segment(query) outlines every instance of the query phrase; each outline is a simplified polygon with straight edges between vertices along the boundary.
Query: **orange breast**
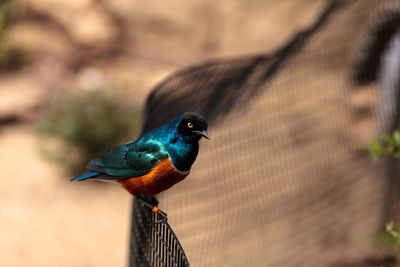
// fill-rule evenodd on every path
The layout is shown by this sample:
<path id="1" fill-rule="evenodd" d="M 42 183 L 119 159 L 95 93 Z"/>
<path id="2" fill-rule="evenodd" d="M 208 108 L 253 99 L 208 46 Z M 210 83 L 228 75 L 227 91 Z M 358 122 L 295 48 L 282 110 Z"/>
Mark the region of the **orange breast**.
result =
<path id="1" fill-rule="evenodd" d="M 124 179 L 119 181 L 123 187 L 133 195 L 146 195 L 150 196 L 155 195 L 171 187 L 175 184 L 182 180 L 187 176 L 189 172 L 181 172 L 177 170 L 173 165 L 169 158 L 162 161 L 148 173 L 144 175 L 139 177 L 135 177 Z"/>

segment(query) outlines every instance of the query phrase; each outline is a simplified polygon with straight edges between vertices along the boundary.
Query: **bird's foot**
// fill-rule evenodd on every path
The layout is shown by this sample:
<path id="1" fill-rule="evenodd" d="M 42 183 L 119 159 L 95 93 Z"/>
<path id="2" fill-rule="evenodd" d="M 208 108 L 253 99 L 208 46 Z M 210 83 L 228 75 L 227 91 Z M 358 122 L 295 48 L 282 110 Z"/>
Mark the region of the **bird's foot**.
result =
<path id="1" fill-rule="evenodd" d="M 156 206 L 154 206 L 152 210 L 155 214 L 155 221 L 153 222 L 158 223 L 167 223 L 167 214 L 161 210 Z"/>
<path id="2" fill-rule="evenodd" d="M 141 196 L 137 196 L 142 202 L 146 206 L 151 209 L 154 214 L 155 212 L 155 218 L 154 223 L 166 223 L 167 221 L 167 214 L 158 208 L 159 201 L 154 197 Z"/>
<path id="3" fill-rule="evenodd" d="M 154 206 L 158 206 L 159 204 L 159 202 L 157 198 L 153 196 L 149 197 L 149 202 L 147 202 Z"/>

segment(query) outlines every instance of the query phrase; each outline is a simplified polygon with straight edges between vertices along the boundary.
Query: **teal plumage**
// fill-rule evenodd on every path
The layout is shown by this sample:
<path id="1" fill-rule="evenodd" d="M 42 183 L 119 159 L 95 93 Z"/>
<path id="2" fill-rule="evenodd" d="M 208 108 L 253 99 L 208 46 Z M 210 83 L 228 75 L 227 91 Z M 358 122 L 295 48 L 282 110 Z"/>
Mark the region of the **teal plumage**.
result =
<path id="1" fill-rule="evenodd" d="M 187 112 L 176 117 L 166 125 L 157 128 L 149 132 L 140 138 L 136 140 L 114 148 L 109 151 L 100 158 L 91 160 L 87 166 L 90 171 L 72 179 L 71 181 L 79 181 L 87 179 L 122 180 L 130 178 L 141 177 L 152 172 L 163 160 L 169 159 L 175 169 L 179 172 L 185 172 L 189 171 L 197 156 L 199 148 L 199 141 L 202 136 L 208 138 L 207 131 L 207 123 L 203 117 L 197 114 Z"/>

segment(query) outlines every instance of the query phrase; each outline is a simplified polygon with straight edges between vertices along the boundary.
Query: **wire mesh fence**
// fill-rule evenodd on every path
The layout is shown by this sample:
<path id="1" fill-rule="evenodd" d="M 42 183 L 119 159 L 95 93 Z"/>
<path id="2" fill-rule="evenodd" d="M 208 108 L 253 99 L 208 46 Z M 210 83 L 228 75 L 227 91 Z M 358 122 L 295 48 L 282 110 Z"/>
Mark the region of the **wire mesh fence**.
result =
<path id="1" fill-rule="evenodd" d="M 160 195 L 161 208 L 169 213 L 169 219 L 193 266 L 363 266 L 368 263 L 384 264 L 376 246 L 376 238 L 386 221 L 398 218 L 399 193 L 395 171 L 391 171 L 397 163 L 382 161 L 374 164 L 368 156 L 358 151 L 388 125 L 398 125 L 398 106 L 387 111 L 388 99 L 397 99 L 398 87 L 390 91 L 389 97 L 383 97 L 384 88 L 379 81 L 384 63 L 371 70 L 369 57 L 381 62 L 397 31 L 392 29 L 396 23 L 383 23 L 387 9 L 394 16 L 398 16 L 392 1 L 371 0 L 329 1 L 310 27 L 299 33 L 275 53 L 211 61 L 179 71 L 163 81 L 154 90 L 147 100 L 143 133 L 166 122 L 177 114 L 187 111 L 194 111 L 204 115 L 209 120 L 211 141 L 201 143 L 199 155 L 188 178 Z M 140 228 L 148 223 L 141 224 L 137 216 L 145 218 L 136 201 L 133 210 L 131 263 L 138 267 L 149 262 L 143 255 L 152 255 L 148 250 L 166 249 L 148 239 L 154 232 L 140 232 Z M 357 73 L 378 77 L 361 81 L 357 78 Z M 388 40 L 383 47 L 379 46 L 382 31 Z"/>
<path id="2" fill-rule="evenodd" d="M 134 199 L 132 222 L 133 227 L 132 227 L 130 266 L 143 266 L 172 267 L 189 266 L 189 264 L 185 254 L 176 236 L 166 220 L 159 220 L 156 215 L 143 200 L 139 198 Z"/>

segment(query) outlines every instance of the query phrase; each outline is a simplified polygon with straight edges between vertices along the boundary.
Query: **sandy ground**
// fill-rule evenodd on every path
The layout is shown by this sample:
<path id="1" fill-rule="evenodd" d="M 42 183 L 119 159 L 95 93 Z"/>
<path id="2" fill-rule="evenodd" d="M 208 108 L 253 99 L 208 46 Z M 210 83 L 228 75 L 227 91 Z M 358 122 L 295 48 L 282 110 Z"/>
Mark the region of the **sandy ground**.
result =
<path id="1" fill-rule="evenodd" d="M 1 266 L 120 266 L 126 265 L 130 204 L 130 195 L 122 193 L 118 186 L 107 186 L 96 184 L 82 184 L 70 183 L 67 178 L 56 168 L 43 159 L 37 152 L 41 143 L 36 139 L 32 128 L 24 126 L 3 131 L 0 141 L 1 150 L 0 159 L 2 163 L 1 188 L 0 196 L 2 237 L 0 241 L 2 262 Z"/>

